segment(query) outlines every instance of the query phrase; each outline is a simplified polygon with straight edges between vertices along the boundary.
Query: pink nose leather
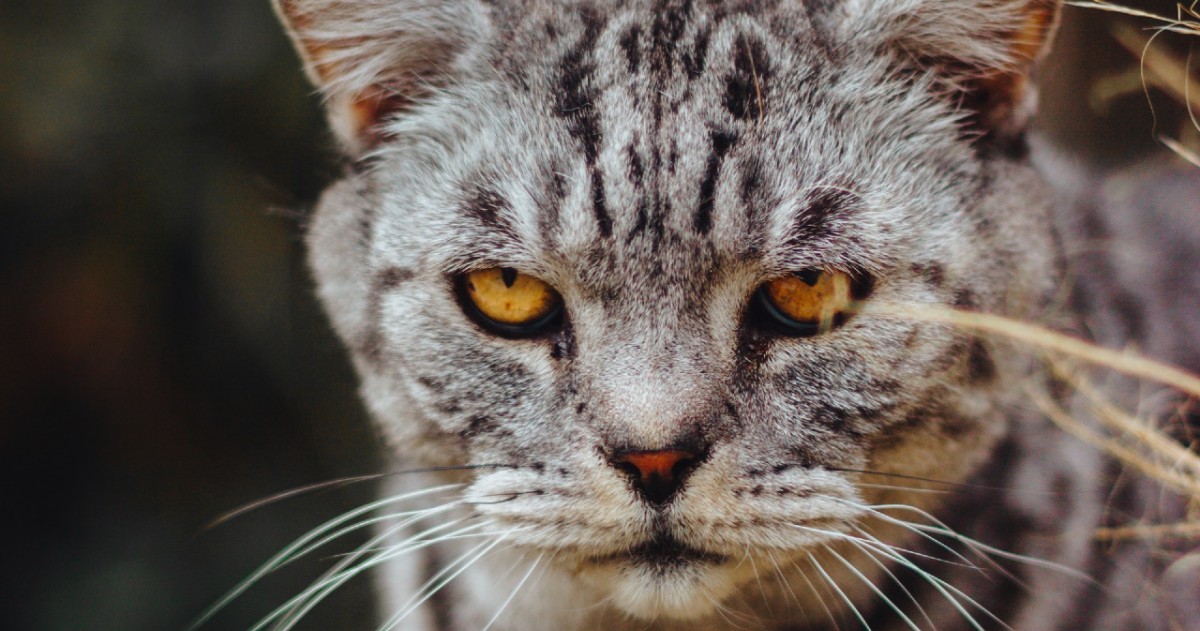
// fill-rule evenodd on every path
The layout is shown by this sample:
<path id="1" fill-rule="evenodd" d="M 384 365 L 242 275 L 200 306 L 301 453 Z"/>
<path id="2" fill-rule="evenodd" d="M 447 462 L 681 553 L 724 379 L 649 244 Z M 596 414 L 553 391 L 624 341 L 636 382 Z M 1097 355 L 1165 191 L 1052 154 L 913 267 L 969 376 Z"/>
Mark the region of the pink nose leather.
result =
<path id="1" fill-rule="evenodd" d="M 692 460 L 695 456 L 689 452 L 672 450 L 637 452 L 625 454 L 617 458 L 617 462 L 627 463 L 637 470 L 644 482 L 656 477 L 668 480 L 674 477 L 674 469 L 680 462 Z"/>

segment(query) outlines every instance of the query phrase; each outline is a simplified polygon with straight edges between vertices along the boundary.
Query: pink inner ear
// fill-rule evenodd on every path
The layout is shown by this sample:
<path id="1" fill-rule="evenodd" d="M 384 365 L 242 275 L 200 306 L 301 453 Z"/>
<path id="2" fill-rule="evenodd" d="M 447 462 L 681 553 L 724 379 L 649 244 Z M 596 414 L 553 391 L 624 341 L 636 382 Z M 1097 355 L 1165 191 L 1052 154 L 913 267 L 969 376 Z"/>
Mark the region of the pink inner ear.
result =
<path id="1" fill-rule="evenodd" d="M 350 106 L 350 114 L 355 133 L 365 147 L 372 147 L 387 139 L 387 135 L 381 124 L 387 116 L 400 110 L 408 104 L 409 100 L 396 90 L 375 86 L 355 97 Z"/>
<path id="2" fill-rule="evenodd" d="M 970 98 L 974 101 L 971 106 L 979 113 L 978 123 L 983 127 L 1003 135 L 1022 126 L 1023 122 L 1021 113 L 1022 103 L 1029 88 L 1029 70 L 1033 63 L 1044 51 L 1055 22 L 1056 14 L 1054 4 L 1041 8 L 1030 8 L 1021 27 L 1007 35 L 1012 57 L 1017 62 L 1014 68 L 983 74 L 972 81 L 968 90 Z"/>

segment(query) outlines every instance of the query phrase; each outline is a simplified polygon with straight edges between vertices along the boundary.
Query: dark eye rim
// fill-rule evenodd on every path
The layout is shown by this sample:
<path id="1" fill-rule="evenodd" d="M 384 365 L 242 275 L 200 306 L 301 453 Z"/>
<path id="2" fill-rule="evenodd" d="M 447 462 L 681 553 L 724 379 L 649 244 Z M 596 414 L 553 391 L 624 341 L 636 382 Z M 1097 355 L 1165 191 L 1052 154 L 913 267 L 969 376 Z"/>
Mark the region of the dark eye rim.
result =
<path id="1" fill-rule="evenodd" d="M 750 313 L 750 323 L 758 328 L 768 330 L 785 337 L 803 338 L 812 337 L 833 331 L 843 326 L 852 317 L 853 313 L 839 312 L 834 315 L 831 325 L 828 329 L 823 329 L 820 322 L 816 321 L 809 322 L 796 320 L 785 314 L 771 299 L 767 290 L 767 282 L 759 286 L 751 300 Z M 849 273 L 851 283 L 851 299 L 855 302 L 860 302 L 866 299 L 874 289 L 874 279 L 869 275 Z M 794 271 L 793 275 L 805 281 L 813 275 L 828 271 L 815 268 Z"/>
<path id="2" fill-rule="evenodd" d="M 455 275 L 452 279 L 455 298 L 463 312 L 476 324 L 489 333 L 506 339 L 529 339 L 555 332 L 562 327 L 565 312 L 561 295 L 556 292 L 557 303 L 546 315 L 531 322 L 517 325 L 499 322 L 485 315 L 470 297 L 467 287 L 468 272 Z"/>

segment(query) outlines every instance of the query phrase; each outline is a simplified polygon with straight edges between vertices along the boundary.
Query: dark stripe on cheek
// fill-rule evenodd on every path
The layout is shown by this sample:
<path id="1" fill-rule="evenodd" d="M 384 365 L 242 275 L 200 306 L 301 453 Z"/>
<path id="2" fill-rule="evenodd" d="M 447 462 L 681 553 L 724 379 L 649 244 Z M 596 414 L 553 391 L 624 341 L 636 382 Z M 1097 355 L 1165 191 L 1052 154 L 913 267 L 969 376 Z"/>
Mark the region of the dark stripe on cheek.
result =
<path id="1" fill-rule="evenodd" d="M 415 271 L 405 268 L 392 267 L 384 270 L 377 275 L 375 285 L 375 291 L 378 292 L 392 290 L 409 281 L 415 277 Z"/>
<path id="2" fill-rule="evenodd" d="M 495 420 L 488 416 L 478 415 L 469 418 L 467 427 L 459 432 L 459 437 L 465 440 L 480 436 L 494 433 L 499 430 L 499 426 Z"/>
<path id="3" fill-rule="evenodd" d="M 641 55 L 640 44 L 641 28 L 635 25 L 626 32 L 621 38 L 619 44 L 625 53 L 628 63 L 628 67 L 630 75 L 635 75 L 639 72 L 641 63 Z"/>
<path id="4" fill-rule="evenodd" d="M 374 278 L 368 298 L 366 328 L 358 345 L 358 352 L 373 366 L 378 366 L 382 361 L 385 341 L 381 329 L 383 294 L 396 288 L 414 278 L 415 272 L 407 268 L 392 267 L 379 272 Z"/>
<path id="5" fill-rule="evenodd" d="M 599 232 L 601 237 L 606 238 L 612 236 L 613 225 L 613 221 L 608 212 L 602 177 L 598 169 L 594 169 L 592 175 L 593 210 L 596 217 Z"/>
<path id="6" fill-rule="evenodd" d="M 969 379 L 972 384 L 983 385 L 994 381 L 996 376 L 996 366 L 986 345 L 981 340 L 977 339 L 972 342 L 968 357 Z"/>
<path id="7" fill-rule="evenodd" d="M 934 288 L 941 289 L 945 283 L 945 268 L 939 263 L 935 262 L 931 262 L 926 264 L 920 263 L 915 263 L 910 266 L 910 271 L 915 275 L 922 278 Z"/>
<path id="8" fill-rule="evenodd" d="M 683 59 L 687 71 L 694 77 L 698 77 L 704 72 L 707 62 L 706 58 L 710 35 L 709 30 L 700 30 L 696 35 L 692 50 L 684 55 Z"/>
<path id="9" fill-rule="evenodd" d="M 711 134 L 712 151 L 707 162 L 706 172 L 701 184 L 699 196 L 699 202 L 694 220 L 694 227 L 699 234 L 707 234 L 712 228 L 712 216 L 717 182 L 721 166 L 727 154 L 737 140 L 737 135 L 728 132 L 716 131 Z"/>
<path id="10" fill-rule="evenodd" d="M 661 75 L 669 74 L 673 69 L 680 42 L 693 9 L 691 0 L 676 2 L 665 0 L 660 2 L 654 9 L 655 20 L 651 26 L 651 45 L 652 49 L 651 62 L 652 69 Z"/>

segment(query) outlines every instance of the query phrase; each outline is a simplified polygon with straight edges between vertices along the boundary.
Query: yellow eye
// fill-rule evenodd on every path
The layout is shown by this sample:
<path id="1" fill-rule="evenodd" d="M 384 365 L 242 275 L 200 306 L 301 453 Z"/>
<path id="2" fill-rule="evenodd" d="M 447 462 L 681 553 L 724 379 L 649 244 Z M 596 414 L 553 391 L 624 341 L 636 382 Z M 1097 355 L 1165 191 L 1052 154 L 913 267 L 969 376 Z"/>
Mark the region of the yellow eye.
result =
<path id="1" fill-rule="evenodd" d="M 865 293 L 866 286 L 845 272 L 817 270 L 813 269 L 768 281 L 758 290 L 758 302 L 769 319 L 786 333 L 794 335 L 812 335 L 829 331 L 843 322 L 851 309 L 853 302 Z"/>
<path id="2" fill-rule="evenodd" d="M 545 282 L 512 269 L 499 267 L 472 271 L 462 277 L 462 286 L 467 299 L 482 322 L 495 332 L 512 335 L 526 335 L 538 332 L 556 320 L 561 311 L 561 296 Z"/>

